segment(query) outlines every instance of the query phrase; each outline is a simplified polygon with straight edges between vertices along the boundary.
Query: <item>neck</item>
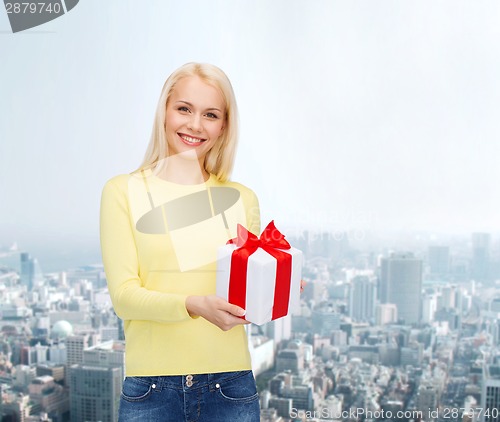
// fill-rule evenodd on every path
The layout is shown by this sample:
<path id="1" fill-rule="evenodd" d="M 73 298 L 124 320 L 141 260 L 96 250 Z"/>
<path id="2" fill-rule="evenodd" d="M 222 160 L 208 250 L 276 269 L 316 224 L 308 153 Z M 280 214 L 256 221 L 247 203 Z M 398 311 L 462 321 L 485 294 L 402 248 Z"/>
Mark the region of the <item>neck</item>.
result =
<path id="1" fill-rule="evenodd" d="M 204 183 L 209 179 L 210 175 L 204 167 L 202 160 L 198 160 L 197 157 L 187 156 L 183 154 L 178 154 L 167 157 L 164 161 L 162 169 L 158 176 L 166 180 L 174 183 L 187 185 Z"/>

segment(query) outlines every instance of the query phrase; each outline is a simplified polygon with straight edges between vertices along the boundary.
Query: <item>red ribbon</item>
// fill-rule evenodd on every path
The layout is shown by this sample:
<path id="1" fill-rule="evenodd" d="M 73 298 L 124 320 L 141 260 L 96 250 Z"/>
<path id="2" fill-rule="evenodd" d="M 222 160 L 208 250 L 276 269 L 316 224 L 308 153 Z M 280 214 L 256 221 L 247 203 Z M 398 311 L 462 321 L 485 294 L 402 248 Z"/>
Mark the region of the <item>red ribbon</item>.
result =
<path id="1" fill-rule="evenodd" d="M 264 230 L 259 238 L 238 223 L 237 230 L 237 238 L 229 240 L 228 243 L 232 243 L 237 245 L 238 249 L 234 250 L 231 257 L 231 268 L 229 284 L 228 301 L 233 304 L 237 305 L 246 310 L 247 265 L 249 257 L 259 248 L 263 249 L 277 260 L 277 267 L 272 320 L 285 316 L 288 312 L 291 277 L 292 259 L 290 254 L 279 249 L 290 249 L 290 245 L 275 226 L 272 220 Z"/>

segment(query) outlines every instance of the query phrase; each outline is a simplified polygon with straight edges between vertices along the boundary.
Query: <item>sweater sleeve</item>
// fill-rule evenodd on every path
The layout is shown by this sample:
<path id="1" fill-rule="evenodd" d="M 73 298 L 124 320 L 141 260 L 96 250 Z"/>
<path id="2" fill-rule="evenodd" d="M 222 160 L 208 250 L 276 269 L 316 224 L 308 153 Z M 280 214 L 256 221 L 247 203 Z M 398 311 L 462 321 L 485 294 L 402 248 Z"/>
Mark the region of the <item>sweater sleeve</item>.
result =
<path id="1" fill-rule="evenodd" d="M 102 257 L 111 299 L 116 313 L 122 320 L 149 320 L 166 323 L 186 320 L 191 318 L 185 307 L 186 296 L 149 290 L 144 287 L 139 276 L 139 261 L 133 233 L 127 196 L 126 183 L 121 184 L 122 180 L 115 178 L 108 181 L 103 188 L 101 200 L 100 219 L 100 236 Z"/>

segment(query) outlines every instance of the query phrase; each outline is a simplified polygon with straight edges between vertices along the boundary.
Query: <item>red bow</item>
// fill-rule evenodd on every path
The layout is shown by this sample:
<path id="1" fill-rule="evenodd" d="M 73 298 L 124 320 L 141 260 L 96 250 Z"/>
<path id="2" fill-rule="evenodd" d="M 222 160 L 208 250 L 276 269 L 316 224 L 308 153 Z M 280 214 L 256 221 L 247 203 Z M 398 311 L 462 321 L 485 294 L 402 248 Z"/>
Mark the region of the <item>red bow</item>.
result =
<path id="1" fill-rule="evenodd" d="M 230 276 L 228 298 L 230 303 L 235 304 L 245 309 L 246 307 L 246 284 L 248 259 L 259 247 L 263 249 L 277 260 L 277 269 L 275 285 L 274 303 L 272 317 L 273 320 L 286 315 L 288 312 L 288 306 L 290 293 L 291 271 L 291 255 L 278 249 L 290 249 L 290 244 L 286 241 L 284 236 L 275 226 L 272 220 L 264 230 L 259 238 L 244 227 L 238 223 L 237 230 L 237 237 L 226 242 L 234 244 L 239 248 L 232 252 L 231 263 L 231 272 Z"/>
<path id="2" fill-rule="evenodd" d="M 266 227 L 262 233 L 260 238 L 250 232 L 243 226 L 239 224 L 237 226 L 237 237 L 229 240 L 227 244 L 235 244 L 239 248 L 245 248 L 252 251 L 251 254 L 260 247 L 266 250 L 267 248 L 280 249 L 290 249 L 290 244 L 285 240 L 285 236 L 275 227 L 273 219 Z"/>

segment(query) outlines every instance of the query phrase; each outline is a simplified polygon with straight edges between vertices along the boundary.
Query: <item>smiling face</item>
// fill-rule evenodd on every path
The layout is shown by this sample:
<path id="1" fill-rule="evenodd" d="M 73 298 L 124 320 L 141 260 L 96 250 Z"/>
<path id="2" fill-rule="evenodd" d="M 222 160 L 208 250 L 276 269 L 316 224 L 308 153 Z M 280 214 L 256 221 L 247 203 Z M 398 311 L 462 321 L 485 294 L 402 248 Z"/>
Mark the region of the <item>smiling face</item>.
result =
<path id="1" fill-rule="evenodd" d="M 206 155 L 217 141 L 224 129 L 226 111 L 223 97 L 217 88 L 206 83 L 196 76 L 189 76 L 178 81 L 169 97 L 166 108 L 165 128 L 169 151 L 169 155 L 186 153 L 185 156 L 191 156 L 194 150 L 201 165 Z"/>

